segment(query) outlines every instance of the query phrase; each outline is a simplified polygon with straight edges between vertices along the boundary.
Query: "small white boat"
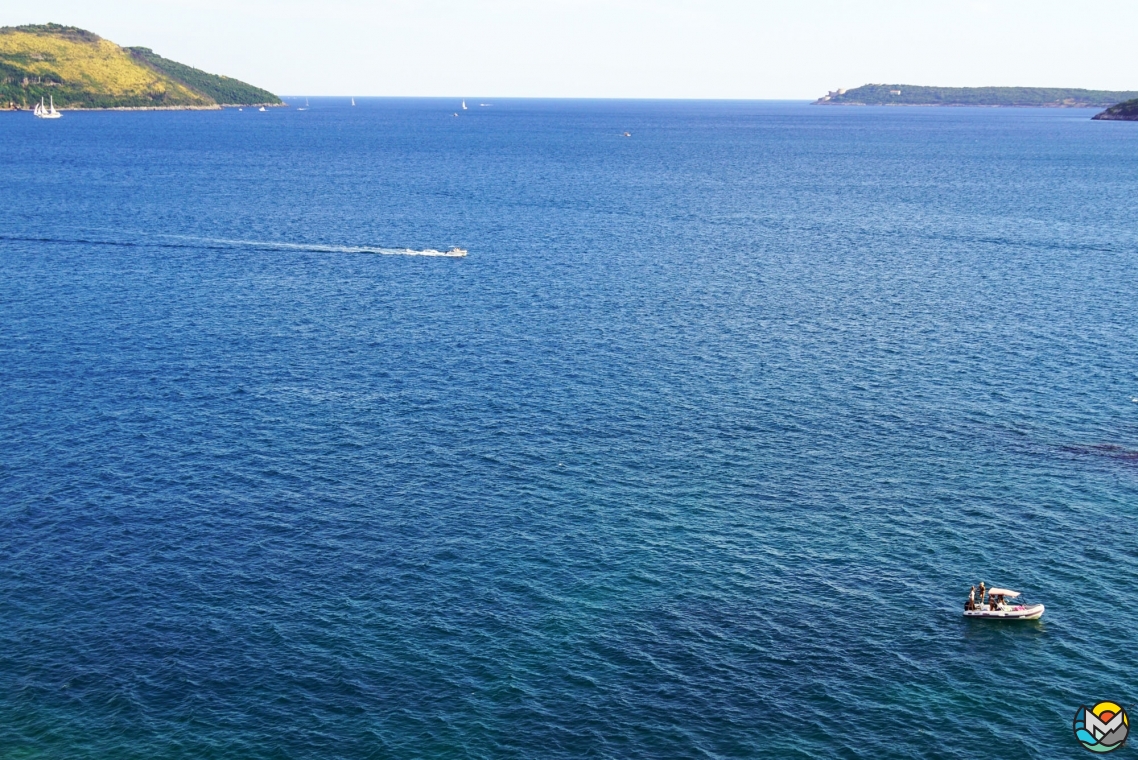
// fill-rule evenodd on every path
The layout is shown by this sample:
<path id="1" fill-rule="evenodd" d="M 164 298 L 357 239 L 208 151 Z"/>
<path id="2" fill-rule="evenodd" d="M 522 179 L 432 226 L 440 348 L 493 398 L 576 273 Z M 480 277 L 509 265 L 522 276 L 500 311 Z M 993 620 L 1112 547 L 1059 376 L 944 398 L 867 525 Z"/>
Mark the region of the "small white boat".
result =
<path id="1" fill-rule="evenodd" d="M 309 110 L 309 102 L 307 97 L 306 100 L 305 106 L 301 107 L 300 107 L 296 110 L 300 111 L 305 111 Z"/>
<path id="2" fill-rule="evenodd" d="M 465 100 L 462 100 L 462 110 L 468 110 Z"/>
<path id="3" fill-rule="evenodd" d="M 267 109 L 263 106 L 261 106 L 258 110 L 261 112 L 265 112 L 266 110 Z"/>
<path id="4" fill-rule="evenodd" d="M 971 618 L 1006 620 L 1035 620 L 1041 618 L 1045 609 L 1044 604 L 1008 603 L 1008 599 L 1014 600 L 1022 596 L 1020 592 L 999 588 L 992 588 L 987 591 L 988 602 L 983 599 L 970 610 L 967 605 L 963 616 Z"/>
<path id="5" fill-rule="evenodd" d="M 36 106 L 33 113 L 37 118 L 50 119 L 56 119 L 61 118 L 61 113 L 54 108 L 53 95 L 51 98 L 50 108 L 44 106 L 43 100 L 41 96 L 41 103 Z"/>
<path id="6" fill-rule="evenodd" d="M 356 106 L 356 104 L 353 96 L 351 99 L 351 106 Z"/>

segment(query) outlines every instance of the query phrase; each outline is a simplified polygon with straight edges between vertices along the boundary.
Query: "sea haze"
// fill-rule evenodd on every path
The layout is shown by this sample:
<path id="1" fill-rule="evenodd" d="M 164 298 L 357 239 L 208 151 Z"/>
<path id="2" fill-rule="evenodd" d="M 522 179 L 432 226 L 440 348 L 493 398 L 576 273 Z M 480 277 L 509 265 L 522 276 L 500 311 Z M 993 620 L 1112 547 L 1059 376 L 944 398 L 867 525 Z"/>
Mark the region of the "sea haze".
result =
<path id="1" fill-rule="evenodd" d="M 57 123 L 0 113 L 0 755 L 13 758 L 746 757 L 1053 757 L 1079 754 L 1070 723 L 1079 705 L 1138 698 L 1138 527 L 1138 124 L 1092 122 L 1084 110 L 818 108 L 794 103 L 515 101 L 356 100 L 312 98 L 309 111 L 67 113 Z M 1048 608 L 1041 623 L 994 626 L 960 616 L 970 583 L 1019 587 Z M 459 247 L 466 258 L 410 255 Z"/>

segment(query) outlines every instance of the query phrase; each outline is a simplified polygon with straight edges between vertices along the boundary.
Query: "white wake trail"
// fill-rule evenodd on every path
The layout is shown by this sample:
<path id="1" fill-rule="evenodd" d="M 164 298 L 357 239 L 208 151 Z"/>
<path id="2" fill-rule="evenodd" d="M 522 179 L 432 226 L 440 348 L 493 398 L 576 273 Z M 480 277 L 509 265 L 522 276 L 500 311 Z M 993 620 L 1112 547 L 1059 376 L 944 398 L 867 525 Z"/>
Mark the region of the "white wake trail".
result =
<path id="1" fill-rule="evenodd" d="M 378 247 L 374 246 L 351 246 L 265 241 L 179 236 L 170 235 L 170 237 L 188 241 L 197 241 L 226 246 L 255 248 L 263 250 L 282 250 L 312 252 L 413 256 L 460 258 L 468 255 L 468 250 L 456 247 L 446 250 Z"/>

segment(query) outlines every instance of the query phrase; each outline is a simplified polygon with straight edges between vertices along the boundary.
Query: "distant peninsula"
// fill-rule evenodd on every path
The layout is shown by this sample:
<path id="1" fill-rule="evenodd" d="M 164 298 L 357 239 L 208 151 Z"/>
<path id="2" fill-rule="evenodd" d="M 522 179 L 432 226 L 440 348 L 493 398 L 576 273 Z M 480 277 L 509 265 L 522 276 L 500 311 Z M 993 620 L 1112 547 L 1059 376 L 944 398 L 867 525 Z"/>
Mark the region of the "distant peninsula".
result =
<path id="1" fill-rule="evenodd" d="M 1138 121 L 1138 99 L 1133 99 L 1118 104 L 1111 107 L 1093 117 L 1093 120 L 1108 120 L 1131 121 Z"/>
<path id="2" fill-rule="evenodd" d="M 283 106 L 280 98 L 267 91 L 232 78 L 213 74 L 164 58 L 143 47 L 123 48 L 86 30 L 51 23 L 43 25 L 0 27 L 0 108 L 25 109 L 50 98 L 59 109 L 216 109 L 225 106 Z"/>
<path id="3" fill-rule="evenodd" d="M 1106 91 L 1079 89 L 1016 87 L 935 87 L 906 85 L 868 84 L 854 89 L 832 91 L 814 103 L 820 105 L 845 105 L 1017 107 L 1087 108 L 1092 107 L 1106 108 L 1118 103 L 1138 98 L 1138 92 Z"/>

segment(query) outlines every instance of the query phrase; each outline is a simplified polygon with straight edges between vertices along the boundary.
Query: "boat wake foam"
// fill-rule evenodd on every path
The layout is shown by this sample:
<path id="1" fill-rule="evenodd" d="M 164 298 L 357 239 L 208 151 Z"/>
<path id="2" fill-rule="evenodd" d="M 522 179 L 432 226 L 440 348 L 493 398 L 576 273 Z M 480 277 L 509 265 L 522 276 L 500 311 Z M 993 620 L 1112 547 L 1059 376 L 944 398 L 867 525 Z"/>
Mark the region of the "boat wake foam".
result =
<path id="1" fill-rule="evenodd" d="M 170 235 L 146 236 L 130 241 L 81 236 L 67 238 L 57 237 L 26 238 L 0 235 L 0 240 L 70 244 L 79 244 L 127 247 L 203 248 L 212 249 L 247 249 L 252 250 L 385 255 L 457 258 L 465 257 L 469 254 L 466 249 L 456 247 L 446 250 L 429 248 L 423 249 L 318 244 L 212 238 Z"/>
<path id="2" fill-rule="evenodd" d="M 417 256 L 438 257 L 464 257 L 468 254 L 467 250 L 455 247 L 448 250 L 375 247 L 371 246 L 351 246 L 262 241 L 193 238 L 200 241 L 231 247 L 244 247 L 265 250 L 281 250 L 309 252 Z"/>

